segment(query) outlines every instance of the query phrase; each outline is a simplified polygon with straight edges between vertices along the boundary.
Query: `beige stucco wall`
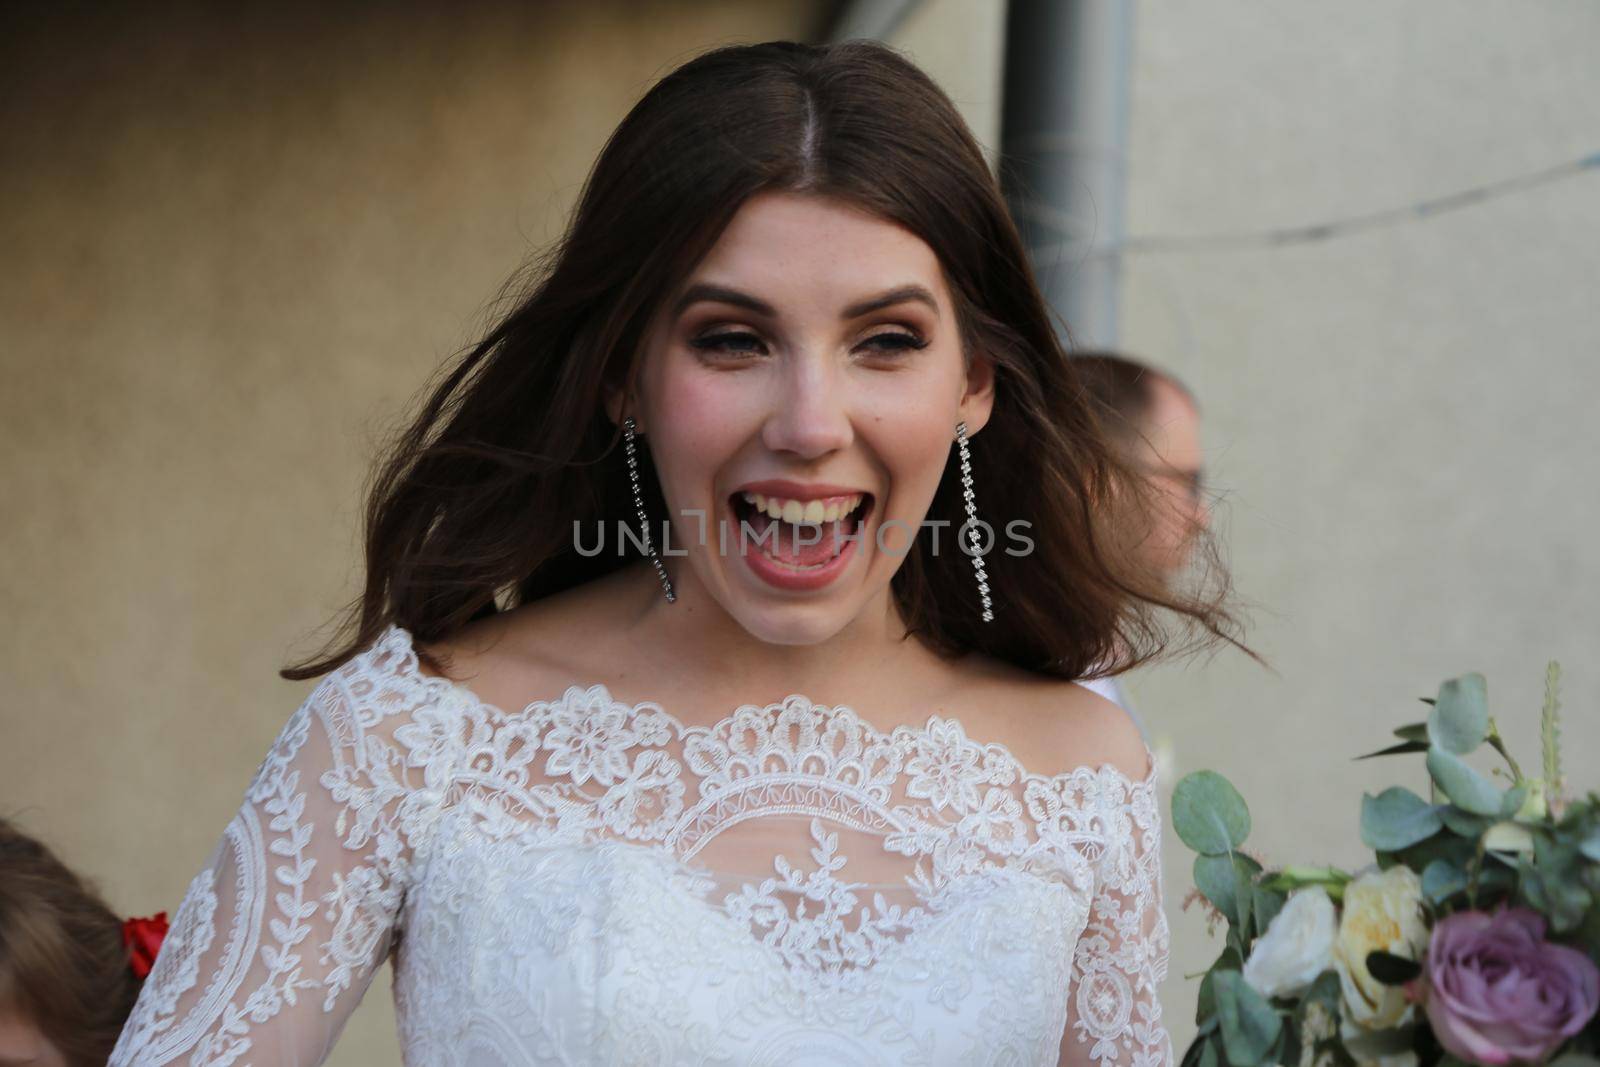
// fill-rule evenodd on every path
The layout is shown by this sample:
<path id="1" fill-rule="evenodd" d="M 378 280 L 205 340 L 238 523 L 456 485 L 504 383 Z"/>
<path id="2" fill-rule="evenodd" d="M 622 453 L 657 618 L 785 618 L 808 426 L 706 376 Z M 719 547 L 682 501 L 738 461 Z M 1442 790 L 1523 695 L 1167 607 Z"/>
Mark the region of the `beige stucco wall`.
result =
<path id="1" fill-rule="evenodd" d="M 482 324 L 486 301 L 529 249 L 554 236 L 602 139 L 652 79 L 692 52 L 721 41 L 809 35 L 822 4 L 721 2 L 479 5 L 339 17 L 278 9 L 223 21 L 179 13 L 7 25 L 3 57 L 17 91 L 1 97 L 0 272 L 0 465 L 5 483 L 0 606 L 11 623 L 0 651 L 0 808 L 48 839 L 130 913 L 173 907 L 273 736 L 309 687 L 274 673 L 357 586 L 359 496 L 378 438 L 431 370 Z M 1423 780 L 1416 764 L 1353 764 L 1447 674 L 1483 669 L 1507 731 L 1528 756 L 1544 659 L 1568 665 L 1570 761 L 1597 746 L 1594 588 L 1600 439 L 1589 418 L 1600 329 L 1586 302 L 1600 261 L 1600 174 L 1402 226 L 1292 249 L 1138 256 L 1127 262 L 1123 333 L 1129 347 L 1176 369 L 1205 401 L 1209 452 L 1241 593 L 1259 605 L 1253 637 L 1276 674 L 1233 655 L 1134 677 L 1131 691 L 1180 772 L 1211 765 L 1238 781 L 1257 813 L 1255 842 L 1275 858 L 1360 862 L 1354 829 L 1360 790 Z M 1137 24 L 1128 230 L 1136 235 L 1209 233 L 1313 222 L 1395 205 L 1592 152 L 1600 10 L 1582 0 L 1462 1 L 1142 4 Z M 929 0 L 894 36 L 948 88 L 983 143 L 997 146 L 999 6 L 973 0 Z M 1192 1031 L 1193 973 L 1216 953 L 1196 915 L 1179 910 L 1190 857 L 1168 838 L 1168 901 L 1175 937 L 1167 1016 L 1180 1047 Z M 388 1063 L 396 1057 L 386 973 L 374 985 L 332 1063 Z"/>

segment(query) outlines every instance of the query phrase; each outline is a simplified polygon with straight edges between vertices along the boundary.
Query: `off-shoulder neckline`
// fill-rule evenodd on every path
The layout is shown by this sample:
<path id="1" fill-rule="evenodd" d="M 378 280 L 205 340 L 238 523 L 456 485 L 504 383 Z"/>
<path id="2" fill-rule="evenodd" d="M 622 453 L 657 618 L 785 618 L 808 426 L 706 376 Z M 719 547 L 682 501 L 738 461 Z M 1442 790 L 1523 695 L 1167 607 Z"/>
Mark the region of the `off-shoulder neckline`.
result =
<path id="1" fill-rule="evenodd" d="M 734 722 L 741 711 L 765 711 L 799 701 L 807 707 L 827 712 L 848 711 L 875 740 L 893 741 L 903 736 L 926 737 L 942 724 L 954 724 L 968 743 L 983 751 L 996 751 L 1014 765 L 1021 779 L 1052 783 L 1082 777 L 1111 778 L 1132 788 L 1155 789 L 1158 762 L 1148 744 L 1141 739 L 1147 770 L 1142 778 L 1129 775 L 1113 762 L 1081 763 L 1054 774 L 1035 773 L 1003 742 L 988 742 L 969 736 L 959 716 L 943 716 L 932 712 L 921 727 L 902 724 L 884 732 L 849 704 L 823 704 L 798 691 L 772 702 L 743 702 L 711 724 L 692 726 L 658 702 L 650 700 L 632 702 L 616 697 L 604 682 L 572 682 L 557 695 L 529 700 L 517 715 L 538 706 L 560 704 L 576 692 L 579 696 L 599 694 L 609 703 L 626 709 L 630 716 L 647 709 L 667 721 L 680 739 L 690 732 L 714 732 Z M 496 718 L 507 721 L 515 715 L 486 700 L 468 686 L 447 677 L 421 671 L 413 633 L 397 623 L 390 623 L 376 645 L 396 640 L 404 652 L 404 668 L 429 689 L 449 695 Z"/>

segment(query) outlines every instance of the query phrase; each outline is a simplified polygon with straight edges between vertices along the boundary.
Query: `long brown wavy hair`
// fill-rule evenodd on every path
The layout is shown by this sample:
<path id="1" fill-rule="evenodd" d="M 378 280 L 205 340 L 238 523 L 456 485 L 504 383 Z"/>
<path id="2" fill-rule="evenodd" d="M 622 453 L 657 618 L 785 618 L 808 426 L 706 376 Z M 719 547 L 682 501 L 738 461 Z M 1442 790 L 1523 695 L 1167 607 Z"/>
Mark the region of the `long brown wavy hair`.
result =
<path id="1" fill-rule="evenodd" d="M 975 650 L 1030 670 L 1068 678 L 1118 671 L 1161 655 L 1239 640 L 1224 567 L 1202 544 L 1206 578 L 1182 593 L 1137 570 L 1127 547 L 1139 538 L 1138 508 L 1111 507 L 1148 491 L 1106 444 L 1097 406 L 1089 400 L 1053 325 L 995 175 L 955 107 L 929 77 L 896 50 L 875 41 L 853 40 L 827 46 L 785 41 L 714 48 L 687 62 L 654 84 L 614 130 L 590 172 L 563 237 L 528 265 L 511 309 L 478 341 L 440 369 L 367 489 L 364 590 L 346 607 L 340 633 L 319 655 L 279 671 L 285 679 L 306 679 L 336 668 L 397 622 L 424 644 L 444 639 L 470 622 L 596 578 L 631 559 L 609 552 L 586 557 L 575 550 L 574 522 L 613 529 L 633 514 L 618 428 L 603 409 L 607 389 L 632 385 L 648 323 L 690 275 L 744 202 L 759 191 L 801 192 L 849 203 L 916 233 L 935 252 L 947 275 L 966 359 L 979 352 L 996 363 L 994 413 L 970 446 L 981 516 L 998 532 L 1021 519 L 1036 547 L 1028 556 L 992 551 L 986 558 L 996 617 L 984 624 L 970 558 L 963 552 L 934 553 L 921 537 L 892 578 L 892 593 L 910 631 L 943 656 Z M 958 529 L 965 517 L 955 449 L 927 516 Z M 640 456 L 649 514 L 666 514 L 652 463 Z"/>

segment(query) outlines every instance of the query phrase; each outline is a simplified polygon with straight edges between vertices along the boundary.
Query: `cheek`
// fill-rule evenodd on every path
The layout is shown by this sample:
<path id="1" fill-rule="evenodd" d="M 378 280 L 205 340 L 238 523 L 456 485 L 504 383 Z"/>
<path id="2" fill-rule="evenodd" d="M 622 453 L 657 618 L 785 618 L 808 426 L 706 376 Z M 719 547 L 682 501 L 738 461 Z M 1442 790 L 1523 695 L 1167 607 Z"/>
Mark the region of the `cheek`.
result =
<path id="1" fill-rule="evenodd" d="M 897 514 L 930 501 L 956 444 L 955 427 L 958 419 L 962 380 L 941 368 L 938 373 L 888 374 L 863 382 L 858 395 L 856 426 L 884 466 L 891 483 L 894 510 Z"/>
<path id="2" fill-rule="evenodd" d="M 955 445 L 954 418 L 948 426 L 935 414 L 941 409 L 932 405 L 919 412 L 911 411 L 894 414 L 882 412 L 867 416 L 861 423 L 863 436 L 869 437 L 872 451 L 882 462 L 890 479 L 896 512 L 913 505 L 920 506 L 932 497 Z"/>
<path id="3" fill-rule="evenodd" d="M 759 409 L 749 385 L 740 386 L 737 375 L 697 372 L 689 368 L 666 366 L 657 377 L 650 392 L 649 420 L 654 429 L 650 438 L 658 452 L 657 467 L 666 480 L 703 482 L 749 438 L 752 425 L 759 426 Z"/>

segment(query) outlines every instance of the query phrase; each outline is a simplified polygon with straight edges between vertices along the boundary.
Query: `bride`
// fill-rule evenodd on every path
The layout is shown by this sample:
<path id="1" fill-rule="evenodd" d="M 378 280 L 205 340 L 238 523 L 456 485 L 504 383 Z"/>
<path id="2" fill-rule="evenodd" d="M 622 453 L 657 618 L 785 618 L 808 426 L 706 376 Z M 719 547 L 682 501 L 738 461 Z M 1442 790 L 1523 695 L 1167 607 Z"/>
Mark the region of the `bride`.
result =
<path id="1" fill-rule="evenodd" d="M 366 516 L 366 582 L 340 642 L 282 675 L 320 681 L 280 732 L 206 866 L 193 878 L 111 1063 L 321 1064 L 383 962 L 391 961 L 400 1041 L 408 1064 L 1170 1064 L 1171 1048 L 1157 995 L 1169 952 L 1159 866 L 1161 824 L 1152 757 L 1125 713 L 1071 679 L 1215 641 L 1237 642 L 1221 594 L 1174 593 L 1136 567 L 1104 516 L 1139 486 L 1109 452 L 1056 335 L 985 157 L 943 92 L 888 47 L 856 41 L 825 47 L 782 42 L 720 48 L 690 61 L 653 87 L 610 136 L 567 230 L 516 307 L 442 376 L 378 474 Z"/>

